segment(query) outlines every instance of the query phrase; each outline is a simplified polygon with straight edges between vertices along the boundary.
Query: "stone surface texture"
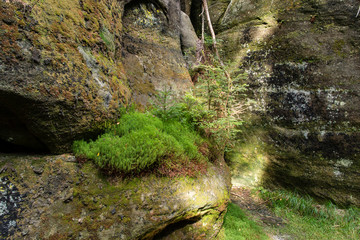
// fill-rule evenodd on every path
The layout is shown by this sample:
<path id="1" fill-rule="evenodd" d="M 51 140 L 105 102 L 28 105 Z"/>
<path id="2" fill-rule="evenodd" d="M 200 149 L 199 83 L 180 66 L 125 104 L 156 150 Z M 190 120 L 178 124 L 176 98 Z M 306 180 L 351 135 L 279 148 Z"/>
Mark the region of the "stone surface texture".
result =
<path id="1" fill-rule="evenodd" d="M 196 63 L 196 50 L 199 42 L 199 38 L 197 36 L 193 26 L 190 18 L 186 13 L 182 12 L 181 13 L 181 45 L 184 56 L 189 68 L 193 67 Z"/>
<path id="2" fill-rule="evenodd" d="M 257 141 L 249 140 L 248 144 L 253 143 L 261 148 L 254 147 L 252 156 L 266 158 L 265 175 L 262 180 L 267 185 L 295 188 L 321 198 L 330 199 L 345 205 L 352 204 L 360 205 L 360 79 L 360 18 L 355 18 L 360 2 L 355 0 L 344 1 L 340 0 L 308 0 L 304 1 L 290 0 L 258 1 L 252 0 L 234 1 L 210 1 L 210 7 L 218 38 L 222 40 L 223 57 L 234 62 L 233 73 L 248 73 L 249 97 L 253 100 L 249 104 L 249 115 L 247 119 L 245 137 L 253 138 L 253 134 L 259 134 Z"/>
<path id="3" fill-rule="evenodd" d="M 175 93 L 180 94 L 190 87 L 191 82 L 181 50 L 180 35 L 180 2 L 173 0 L 145 1 L 99 1 L 87 0 L 75 1 L 67 0 L 61 1 L 51 0 L 35 1 L 0 1 L 0 118 L 0 146 L 15 145 L 34 150 L 49 150 L 53 152 L 67 152 L 73 140 L 90 136 L 102 129 L 106 122 L 115 120 L 118 116 L 118 109 L 131 103 L 143 106 L 150 104 L 148 100 L 158 91 L 169 85 Z"/>
<path id="4" fill-rule="evenodd" d="M 79 165 L 73 156 L 67 154 L 54 156 L 25 156 L 3 155 L 0 158 L 1 171 L 0 176 L 0 239 L 185 239 L 215 239 L 221 227 L 229 198 L 229 178 L 224 176 L 229 176 L 224 163 L 218 163 L 210 164 L 206 174 L 193 178 L 182 177 L 176 178 L 157 177 L 150 175 L 139 178 L 124 179 L 104 174 L 95 168 L 91 162 Z"/>

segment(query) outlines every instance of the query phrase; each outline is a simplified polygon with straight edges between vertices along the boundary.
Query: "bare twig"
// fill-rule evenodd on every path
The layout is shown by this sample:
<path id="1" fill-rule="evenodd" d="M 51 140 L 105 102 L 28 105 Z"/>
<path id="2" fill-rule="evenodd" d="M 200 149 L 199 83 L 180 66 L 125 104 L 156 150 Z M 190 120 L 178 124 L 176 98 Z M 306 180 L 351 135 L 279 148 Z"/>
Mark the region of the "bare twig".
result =
<path id="1" fill-rule="evenodd" d="M 205 25 L 204 10 L 204 5 L 202 8 L 202 14 L 201 12 L 202 20 L 202 35 L 201 40 L 203 45 L 204 45 L 205 33 L 204 35 L 205 29 Z"/>
<path id="2" fill-rule="evenodd" d="M 205 26 L 204 13 L 204 6 L 202 9 L 202 13 L 200 15 L 202 18 L 202 36 L 197 46 L 197 54 L 196 52 L 197 63 L 202 63 L 203 61 L 204 59 L 204 62 L 206 58 L 204 48 L 204 33 L 205 29 L 204 24 Z"/>
<path id="3" fill-rule="evenodd" d="M 203 0 L 203 7 L 205 11 L 206 16 L 209 28 L 212 37 L 213 43 L 213 45 L 216 56 L 218 59 L 222 67 L 223 65 L 224 67 L 224 63 L 222 62 L 217 49 L 217 43 L 215 33 L 212 24 L 208 8 L 207 0 Z"/>
<path id="4" fill-rule="evenodd" d="M 202 22 L 202 41 L 204 41 L 204 18 L 203 13 L 205 13 L 206 18 L 210 32 L 211 33 L 213 50 L 218 61 L 221 66 L 217 69 L 221 69 L 227 80 L 226 85 L 226 90 L 222 94 L 221 98 L 224 99 L 223 103 L 217 107 L 216 111 L 218 115 L 217 118 L 222 118 L 226 120 L 226 122 L 223 121 L 224 126 L 223 126 L 227 136 L 230 136 L 232 130 L 235 126 L 230 118 L 240 114 L 242 110 L 240 105 L 233 109 L 231 101 L 231 95 L 234 89 L 233 82 L 229 73 L 226 68 L 226 67 L 221 58 L 217 46 L 217 42 L 215 32 L 211 20 L 207 0 L 202 0 L 203 5 Z M 209 111 L 211 107 L 211 102 L 210 85 L 214 84 L 207 81 L 209 93 L 208 91 L 209 98 L 208 106 Z M 221 142 L 222 146 L 219 146 L 222 151 L 230 141 L 226 140 Z M 212 81 L 216 81 L 214 78 Z"/>
<path id="5" fill-rule="evenodd" d="M 228 88 L 231 89 L 232 87 L 232 83 L 230 75 L 225 68 L 225 66 L 223 62 L 220 57 L 217 47 L 216 35 L 215 34 L 212 24 L 210 16 L 208 7 L 207 0 L 203 0 L 203 7 L 205 11 L 206 16 L 208 23 L 209 28 L 212 38 L 213 42 L 213 46 L 216 56 L 217 57 L 220 64 L 223 69 L 226 76 L 228 80 Z M 229 98 L 229 96 L 227 96 L 227 98 L 225 106 L 225 115 L 227 111 L 226 107 L 227 109 Z"/>

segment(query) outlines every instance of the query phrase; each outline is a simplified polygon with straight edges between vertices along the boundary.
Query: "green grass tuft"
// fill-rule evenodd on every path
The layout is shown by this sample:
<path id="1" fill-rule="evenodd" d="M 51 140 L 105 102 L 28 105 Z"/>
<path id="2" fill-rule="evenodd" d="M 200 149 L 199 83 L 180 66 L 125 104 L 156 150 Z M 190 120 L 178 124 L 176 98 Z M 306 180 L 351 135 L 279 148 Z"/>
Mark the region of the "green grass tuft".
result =
<path id="1" fill-rule="evenodd" d="M 330 202 L 324 205 L 321 205 L 316 202 L 309 196 L 302 196 L 296 193 L 280 190 L 275 191 L 261 190 L 260 194 L 264 200 L 270 203 L 275 214 L 280 217 L 286 219 L 288 223 L 284 228 L 279 230 L 281 234 L 289 235 L 295 237 L 294 239 L 302 239 L 306 240 L 311 239 L 338 239 L 342 240 L 360 239 L 360 209 L 355 207 L 350 207 L 346 209 L 341 209 Z"/>
<path id="2" fill-rule="evenodd" d="M 123 115 L 119 120 L 117 124 L 113 126 L 104 134 L 98 137 L 96 141 L 87 142 L 82 140 L 74 142 L 73 149 L 76 156 L 83 156 L 94 161 L 100 168 L 105 168 L 119 171 L 127 173 L 130 172 L 139 172 L 143 170 L 148 169 L 153 165 L 162 161 L 191 160 L 203 160 L 204 156 L 200 154 L 197 145 L 201 144 L 203 140 L 200 136 L 186 125 L 176 121 L 164 121 L 150 113 L 131 112 Z"/>
<path id="3" fill-rule="evenodd" d="M 225 238 L 227 240 L 253 240 L 255 239 L 260 240 L 265 239 L 269 239 L 260 226 L 255 222 L 249 219 L 241 208 L 235 204 L 230 203 L 224 220 Z"/>

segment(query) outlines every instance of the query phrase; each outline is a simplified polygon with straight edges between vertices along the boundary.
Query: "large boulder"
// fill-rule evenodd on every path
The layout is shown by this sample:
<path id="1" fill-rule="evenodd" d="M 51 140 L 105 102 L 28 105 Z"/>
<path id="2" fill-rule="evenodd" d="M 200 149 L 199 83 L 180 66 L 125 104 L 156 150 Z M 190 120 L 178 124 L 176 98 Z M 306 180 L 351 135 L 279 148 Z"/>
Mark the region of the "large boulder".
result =
<path id="1" fill-rule="evenodd" d="M 85 137 L 97 132 L 118 116 L 118 109 L 132 102 L 143 106 L 148 104 L 148 98 L 158 91 L 169 85 L 175 93 L 179 94 L 189 88 L 191 81 L 182 55 L 180 39 L 180 3 L 174 0 L 144 1 L 95 1 L 91 0 L 75 1 L 61 1 L 51 0 L 35 1 L 0 1 L 0 111 L 0 147 L 22 146 L 32 150 L 49 150 L 53 152 L 68 151 L 72 141 L 77 138 Z"/>
<path id="2" fill-rule="evenodd" d="M 263 176 L 262 181 L 267 185 L 295 188 L 321 198 L 330 199 L 342 204 L 353 204 L 360 205 L 360 116 L 359 112 L 360 96 L 360 32 L 359 28 L 360 18 L 355 18 L 360 4 L 355 0 L 343 1 L 339 0 L 275 1 L 229 1 L 224 7 L 225 1 L 211 1 L 210 10 L 214 9 L 214 20 L 217 25 L 217 37 L 223 40 L 224 57 L 236 64 L 235 73 L 248 73 L 249 96 L 252 100 L 250 106 L 246 130 L 242 136 L 252 139 L 243 143 L 244 148 L 239 150 L 238 158 L 247 158 L 243 153 L 247 151 L 247 157 L 253 157 L 258 161 L 262 159 Z M 241 176 L 241 169 L 237 169 L 237 174 Z M 222 14 L 218 13 L 219 9 L 223 9 Z M 257 139 L 252 138 L 257 133 Z"/>
<path id="3" fill-rule="evenodd" d="M 228 173 L 224 163 L 210 164 L 206 174 L 199 174 L 196 178 L 182 177 L 168 178 L 151 175 L 129 179 L 104 175 L 90 162 L 83 164 L 78 164 L 73 156 L 69 155 L 49 156 L 24 156 L 2 155 L 0 159 L 1 172 L 0 177 L 0 223 L 0 239 L 180 239 L 202 239 L 206 240 L 215 239 L 221 228 L 229 197 Z"/>

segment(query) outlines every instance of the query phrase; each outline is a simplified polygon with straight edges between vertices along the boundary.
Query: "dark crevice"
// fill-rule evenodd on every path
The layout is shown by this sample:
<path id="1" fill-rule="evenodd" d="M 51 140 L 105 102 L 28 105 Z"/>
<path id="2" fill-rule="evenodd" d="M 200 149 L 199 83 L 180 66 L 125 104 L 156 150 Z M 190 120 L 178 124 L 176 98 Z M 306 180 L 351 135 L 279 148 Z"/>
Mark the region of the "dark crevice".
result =
<path id="1" fill-rule="evenodd" d="M 193 0 L 192 2 L 190 14 L 190 18 L 193 25 L 196 33 L 199 35 L 201 35 L 202 22 L 200 14 L 201 14 L 202 10 L 202 1 L 200 0 Z"/>
<path id="2" fill-rule="evenodd" d="M 186 12 L 186 1 L 184 0 L 180 0 L 180 5 L 181 11 Z"/>
<path id="3" fill-rule="evenodd" d="M 27 114 L 30 110 L 29 109 L 29 105 L 32 106 L 32 100 L 22 98 L 22 97 L 10 94 L 9 93 L 0 91 L 0 152 L 5 153 L 14 153 L 18 152 L 23 153 L 47 153 L 50 151 L 46 146 L 38 137 L 29 127 L 29 123 L 31 126 L 31 121 Z M 34 113 L 31 114 L 35 115 Z"/>
<path id="4" fill-rule="evenodd" d="M 163 12 L 167 19 L 168 21 L 168 16 L 166 7 L 162 5 L 159 1 L 153 0 L 148 1 L 144 0 L 139 0 L 141 1 L 132 1 L 126 4 L 124 9 L 125 9 L 124 13 L 125 11 L 124 18 L 126 15 L 126 13 L 130 12 L 131 9 L 134 9 L 138 7 L 139 5 L 144 4 L 146 5 L 153 4 L 155 7 Z"/>
<path id="5" fill-rule="evenodd" d="M 31 148 L 26 146 L 14 144 L 8 142 L 1 139 L 0 140 L 0 154 L 3 153 L 17 153 L 36 154 L 46 154 L 51 152 L 43 145 L 41 147 L 37 148 Z"/>
<path id="6" fill-rule="evenodd" d="M 162 34 L 166 35 L 169 34 L 170 30 L 169 25 L 169 18 L 168 13 L 166 7 L 161 5 L 158 1 L 145 1 L 132 1 L 125 5 L 125 9 L 124 13 L 123 20 L 124 29 L 131 29 L 132 27 L 141 28 L 158 29 Z M 146 20 L 148 14 L 144 12 L 144 6 L 147 11 L 151 12 L 155 18 L 150 21 Z M 124 35 L 128 34 L 125 30 Z"/>
<path id="7" fill-rule="evenodd" d="M 22 122 L 20 118 L 0 106 L 0 110 L 3 114 L 0 117 L 0 152 L 5 153 L 13 153 L 17 152 L 28 153 L 46 153 L 50 150 L 34 135 L 29 130 L 26 125 Z"/>
<path id="8" fill-rule="evenodd" d="M 153 240 L 161 240 L 170 239 L 169 237 L 170 235 L 178 230 L 182 229 L 199 221 L 201 218 L 202 217 L 198 216 L 193 218 L 183 220 L 169 225 L 156 235 L 154 236 Z"/>

